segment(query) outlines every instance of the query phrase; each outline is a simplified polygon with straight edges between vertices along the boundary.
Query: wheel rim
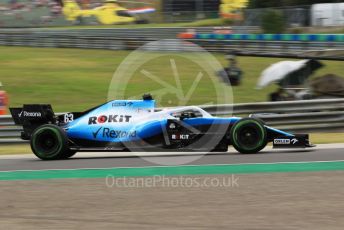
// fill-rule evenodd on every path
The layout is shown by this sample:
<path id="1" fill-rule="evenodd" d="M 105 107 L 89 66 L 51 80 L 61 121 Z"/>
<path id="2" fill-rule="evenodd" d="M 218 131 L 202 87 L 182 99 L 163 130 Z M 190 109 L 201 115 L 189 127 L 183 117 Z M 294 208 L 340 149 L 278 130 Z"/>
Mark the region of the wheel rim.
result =
<path id="1" fill-rule="evenodd" d="M 257 129 L 255 127 L 251 126 L 248 126 L 244 127 L 238 131 L 238 135 L 237 138 L 239 143 L 244 146 L 248 148 L 255 148 L 259 142 L 259 133 Z"/>
<path id="2" fill-rule="evenodd" d="M 258 122 L 250 120 L 245 120 L 247 121 L 240 121 L 233 129 L 233 144 L 246 151 L 254 151 L 264 145 L 264 141 L 266 137 L 266 134 L 263 127 Z"/>

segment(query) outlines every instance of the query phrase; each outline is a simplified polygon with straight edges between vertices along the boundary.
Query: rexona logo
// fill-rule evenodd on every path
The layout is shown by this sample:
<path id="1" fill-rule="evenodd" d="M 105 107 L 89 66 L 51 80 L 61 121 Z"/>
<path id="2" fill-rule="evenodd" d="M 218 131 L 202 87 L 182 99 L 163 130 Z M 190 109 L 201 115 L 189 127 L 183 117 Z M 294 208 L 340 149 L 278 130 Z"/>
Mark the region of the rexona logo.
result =
<path id="1" fill-rule="evenodd" d="M 22 117 L 20 116 L 27 117 L 42 117 L 42 116 L 41 112 L 31 112 L 23 111 L 17 116 Z"/>
<path id="2" fill-rule="evenodd" d="M 132 117 L 133 116 L 125 115 L 100 115 L 102 116 L 94 117 L 89 117 L 89 121 L 88 124 L 91 125 L 95 124 L 112 123 L 128 123 Z"/>
<path id="3" fill-rule="evenodd" d="M 104 138 L 111 138 L 115 139 L 120 138 L 133 138 L 137 136 L 137 132 L 135 131 L 129 131 L 115 130 L 107 128 L 103 128 L 101 127 L 96 131 L 92 133 L 94 138 L 96 138 L 101 135 Z"/>

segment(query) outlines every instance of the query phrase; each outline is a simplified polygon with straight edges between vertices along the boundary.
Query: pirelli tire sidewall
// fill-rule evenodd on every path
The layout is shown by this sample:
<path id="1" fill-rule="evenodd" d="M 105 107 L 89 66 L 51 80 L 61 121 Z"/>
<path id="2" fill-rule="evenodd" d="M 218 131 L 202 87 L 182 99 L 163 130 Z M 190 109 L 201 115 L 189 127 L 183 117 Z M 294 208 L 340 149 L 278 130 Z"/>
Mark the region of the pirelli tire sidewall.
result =
<path id="1" fill-rule="evenodd" d="M 68 143 L 68 139 L 66 134 L 64 130 L 60 127 L 55 125 L 48 124 L 38 127 L 32 134 L 30 142 L 31 148 L 34 154 L 39 158 L 43 160 L 55 160 L 68 158 L 70 154 L 70 151 Z"/>
<path id="2" fill-rule="evenodd" d="M 231 129 L 230 133 L 230 137 L 231 143 L 236 150 L 241 153 L 248 154 L 258 153 L 260 151 L 265 148 L 268 142 L 267 137 L 267 132 L 266 127 L 265 127 L 263 122 L 258 119 L 252 118 L 245 118 L 236 122 Z M 242 139 L 239 137 L 244 135 L 246 129 L 250 129 L 253 133 L 254 131 L 254 137 L 256 138 L 252 138 L 253 141 L 249 144 L 244 141 L 240 140 Z"/>

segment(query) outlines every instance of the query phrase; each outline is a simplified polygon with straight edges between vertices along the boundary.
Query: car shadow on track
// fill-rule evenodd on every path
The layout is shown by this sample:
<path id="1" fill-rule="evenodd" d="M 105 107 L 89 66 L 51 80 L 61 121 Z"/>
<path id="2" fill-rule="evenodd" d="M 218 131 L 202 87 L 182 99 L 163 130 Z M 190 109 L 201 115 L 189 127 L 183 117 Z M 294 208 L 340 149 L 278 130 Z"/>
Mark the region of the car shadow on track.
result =
<path id="1" fill-rule="evenodd" d="M 291 150 L 266 150 L 256 154 L 244 154 L 237 152 L 222 152 L 200 153 L 193 153 L 192 155 L 189 153 L 177 153 L 179 152 L 173 153 L 171 152 L 167 154 L 159 155 L 154 154 L 150 155 L 143 155 L 145 156 L 138 155 L 132 154 L 134 155 L 121 156 L 117 156 L 115 155 L 116 153 L 113 155 L 99 156 L 79 156 L 77 155 L 72 158 L 68 159 L 69 160 L 95 159 L 117 159 L 115 158 L 121 159 L 144 158 L 155 158 L 160 157 L 158 158 L 165 157 L 167 158 L 172 157 L 174 158 L 177 157 L 202 156 L 227 156 L 225 155 L 232 156 L 256 156 L 269 154 L 273 155 L 280 154 L 285 154 L 296 153 L 294 154 L 303 153 L 313 152 L 316 150 L 314 149 L 306 149 L 298 150 L 295 149 Z"/>
<path id="2" fill-rule="evenodd" d="M 116 155 L 116 152 L 110 153 L 109 152 L 103 153 L 92 153 L 95 155 L 89 156 L 90 153 L 78 153 L 73 157 L 68 159 L 54 160 L 55 161 L 66 161 L 85 160 L 89 160 L 94 159 L 92 160 L 111 159 L 123 159 L 156 158 L 173 158 L 180 157 L 203 156 L 208 156 L 206 157 L 215 156 L 213 157 L 220 156 L 229 156 L 257 157 L 267 155 L 272 155 L 291 154 L 308 153 L 315 152 L 317 149 L 303 149 L 275 150 L 267 149 L 255 154 L 244 154 L 234 151 L 236 150 L 231 150 L 228 152 L 213 152 L 207 153 L 201 152 L 199 153 L 193 151 L 191 155 L 190 152 L 168 152 L 160 154 L 153 153 L 153 151 L 151 155 L 149 153 L 144 155 L 140 155 L 139 153 L 130 153 L 129 151 L 127 155 L 120 154 L 122 155 Z M 31 159 L 25 159 L 31 161 L 41 161 L 40 159 L 33 158 Z M 86 155 L 83 156 L 83 154 L 88 154 Z"/>

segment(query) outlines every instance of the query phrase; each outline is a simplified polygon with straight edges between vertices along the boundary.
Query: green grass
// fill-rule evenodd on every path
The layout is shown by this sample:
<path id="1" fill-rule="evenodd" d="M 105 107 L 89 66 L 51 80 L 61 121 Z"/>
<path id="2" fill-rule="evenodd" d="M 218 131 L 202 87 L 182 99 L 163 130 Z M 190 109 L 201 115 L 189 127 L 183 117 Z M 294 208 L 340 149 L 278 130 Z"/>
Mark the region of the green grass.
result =
<path id="1" fill-rule="evenodd" d="M 319 144 L 337 143 L 343 143 L 344 141 L 344 133 L 313 133 L 311 134 L 310 135 L 310 139 L 312 143 Z"/>
<path id="2" fill-rule="evenodd" d="M 82 111 L 107 101 L 108 88 L 114 72 L 120 64 L 130 52 L 126 51 L 67 49 L 8 47 L 0 47 L 0 80 L 4 85 L 10 96 L 10 105 L 14 107 L 29 103 L 51 103 L 56 112 L 73 111 Z M 272 63 L 285 59 L 246 57 L 239 57 L 239 65 L 245 72 L 243 84 L 237 87 L 233 87 L 234 103 L 265 101 L 268 94 L 274 90 L 276 86 L 271 86 L 263 90 L 256 90 L 255 86 L 261 72 Z M 189 89 L 194 81 L 196 75 L 201 68 L 197 65 L 174 53 L 167 53 L 168 55 L 148 62 L 142 67 L 172 85 L 176 85 L 170 63 L 171 58 L 175 59 L 185 94 Z M 216 103 L 221 103 L 222 98 L 218 98 L 214 92 L 216 87 L 223 87 L 223 90 L 230 90 L 215 77 L 205 74 L 189 101 L 182 102 L 190 105 L 208 103 L 212 101 Z M 138 71 L 135 71 L 125 90 L 125 97 L 138 96 L 144 93 L 161 88 L 159 84 L 153 82 Z M 317 76 L 329 73 L 343 75 L 343 66 L 341 61 L 324 61 L 327 67 L 317 72 Z M 310 137 L 314 143 L 343 142 L 343 135 L 337 134 L 315 134 Z M 32 153 L 28 145 L 10 145 L 0 147 L 0 154 Z M 171 92 L 162 96 L 158 101 L 162 101 L 161 106 L 172 106 L 180 103 L 175 94 Z M 213 54 L 223 66 L 227 64 L 223 54 Z M 215 84 L 210 80 L 215 78 Z M 148 52 L 147 56 L 153 55 Z"/>
<path id="3" fill-rule="evenodd" d="M 221 18 L 216 18 L 214 19 L 206 19 L 194 21 L 194 22 L 185 23 L 181 26 L 188 27 L 200 27 L 217 26 L 224 26 L 229 25 L 229 22 Z"/>
<path id="4" fill-rule="evenodd" d="M 8 155 L 25 154 L 33 154 L 32 152 L 29 144 L 19 144 L 17 145 L 1 145 L 0 151 L 0 155 Z"/>
<path id="5" fill-rule="evenodd" d="M 54 110 L 58 112 L 67 111 L 82 111 L 106 101 L 109 87 L 113 74 L 119 65 L 130 52 L 124 51 L 91 50 L 75 49 L 32 48 L 14 47 L 0 47 L 0 79 L 10 96 L 10 103 L 12 107 L 30 103 L 48 103 L 53 105 Z M 160 85 L 140 73 L 140 69 L 145 69 L 174 86 L 176 85 L 169 59 L 174 59 L 178 69 L 184 93 L 188 92 L 193 83 L 198 72 L 202 70 L 200 66 L 187 60 L 183 57 L 179 57 L 177 53 L 165 53 L 166 55 L 148 62 L 135 72 L 125 90 L 125 97 L 139 96 L 144 93 L 161 89 Z M 263 90 L 256 90 L 255 86 L 261 72 L 267 67 L 273 63 L 284 59 L 269 58 L 239 57 L 239 65 L 245 72 L 243 84 L 237 87 L 233 87 L 234 103 L 266 101 L 267 95 L 274 90 L 276 86 L 271 86 Z M 222 100 L 221 96 L 216 96 L 215 89 L 221 87 L 225 92 L 231 90 L 219 81 L 215 75 L 204 73 L 204 76 L 197 86 L 189 101 L 179 101 L 173 91 L 162 96 L 159 100 L 161 106 L 173 106 L 183 104 L 202 104 L 211 102 L 216 103 L 228 102 Z M 324 61 L 327 67 L 317 72 L 317 75 L 332 73 L 343 76 L 343 66 L 341 61 Z M 213 54 L 223 65 L 227 64 L 223 54 Z M 151 52 L 143 57 L 151 55 Z M 116 84 L 122 85 L 122 81 Z M 160 94 L 155 91 L 155 95 Z"/>

